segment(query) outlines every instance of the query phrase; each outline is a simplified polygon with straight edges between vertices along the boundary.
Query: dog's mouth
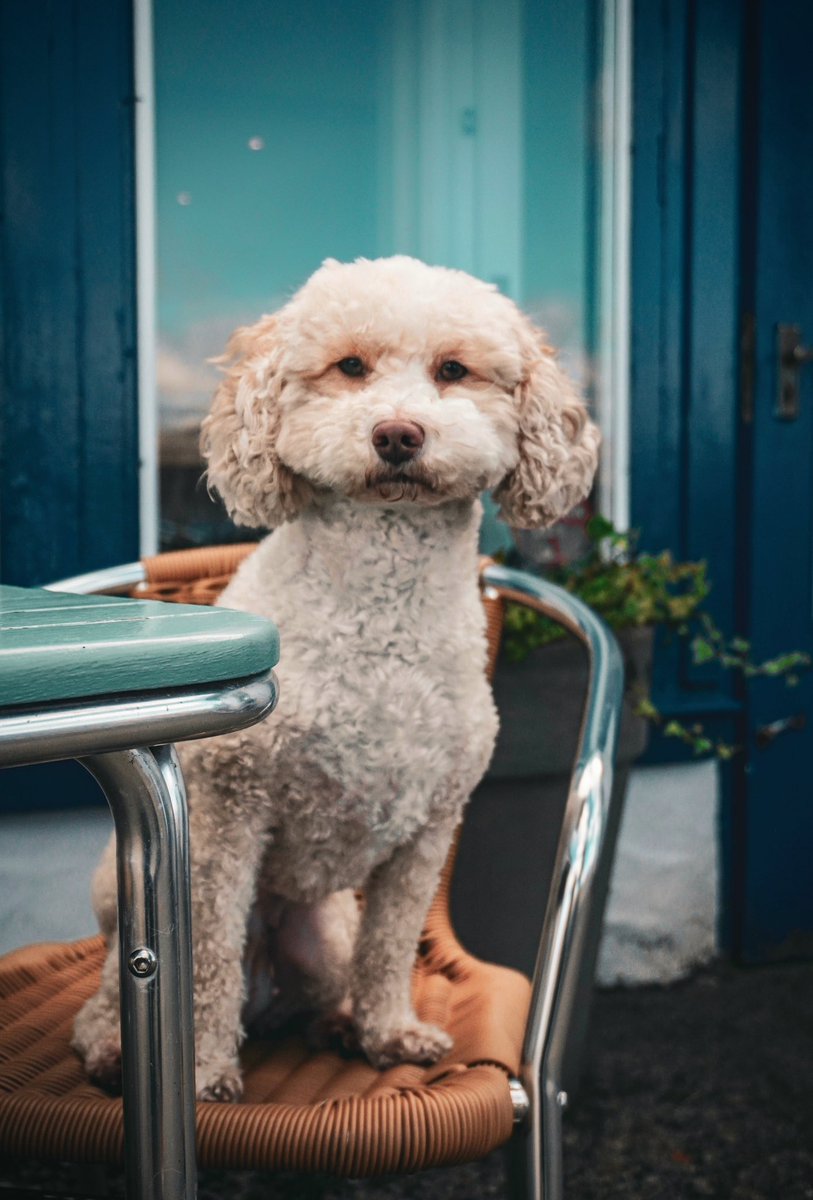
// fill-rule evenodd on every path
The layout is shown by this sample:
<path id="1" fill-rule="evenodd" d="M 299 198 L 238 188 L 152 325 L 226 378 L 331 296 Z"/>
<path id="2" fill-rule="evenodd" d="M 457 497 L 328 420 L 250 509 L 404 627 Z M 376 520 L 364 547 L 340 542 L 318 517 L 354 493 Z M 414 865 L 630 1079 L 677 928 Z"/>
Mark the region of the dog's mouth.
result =
<path id="1" fill-rule="evenodd" d="M 412 500 L 434 493 L 437 486 L 435 481 L 424 468 L 414 465 L 407 470 L 379 467 L 368 470 L 365 477 L 365 489 L 368 494 L 372 494 L 386 500 Z"/>

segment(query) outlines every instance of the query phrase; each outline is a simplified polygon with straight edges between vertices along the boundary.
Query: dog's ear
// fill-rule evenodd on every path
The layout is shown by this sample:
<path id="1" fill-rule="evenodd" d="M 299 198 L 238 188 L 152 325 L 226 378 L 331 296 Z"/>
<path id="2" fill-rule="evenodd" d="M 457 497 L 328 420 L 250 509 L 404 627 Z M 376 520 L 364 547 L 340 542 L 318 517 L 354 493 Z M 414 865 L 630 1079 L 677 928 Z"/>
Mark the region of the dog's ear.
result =
<path id="1" fill-rule="evenodd" d="M 214 397 L 211 411 L 202 424 L 201 449 L 207 464 L 207 481 L 222 497 L 233 520 L 240 525 L 272 528 L 297 515 L 310 501 L 312 494 L 309 484 L 281 462 L 275 449 L 280 420 L 279 404 L 281 347 L 278 332 L 278 316 L 263 316 L 255 325 L 237 329 L 230 339 L 225 353 L 214 361 L 223 367 L 225 376 Z"/>
<path id="2" fill-rule="evenodd" d="M 573 383 L 555 361 L 554 354 L 540 331 L 524 317 L 521 332 L 524 355 L 524 376 L 518 387 L 519 419 L 519 462 L 492 493 L 500 506 L 500 515 L 511 526 L 528 529 L 546 526 L 560 518 L 589 494 L 598 461 L 599 431 L 591 421 Z"/>

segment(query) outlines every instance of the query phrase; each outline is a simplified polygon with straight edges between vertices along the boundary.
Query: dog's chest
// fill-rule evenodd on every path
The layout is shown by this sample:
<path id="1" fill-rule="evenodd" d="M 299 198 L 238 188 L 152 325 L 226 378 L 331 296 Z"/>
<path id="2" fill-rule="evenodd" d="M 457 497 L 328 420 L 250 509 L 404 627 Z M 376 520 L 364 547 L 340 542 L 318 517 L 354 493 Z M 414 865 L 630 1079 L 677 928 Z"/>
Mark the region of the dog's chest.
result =
<path id="1" fill-rule="evenodd" d="M 279 740 L 273 759 L 279 807 L 274 869 L 278 874 L 297 864 L 286 887 L 310 894 L 362 885 L 372 869 L 444 811 L 458 810 L 485 770 L 496 732 L 496 719 L 489 689 L 480 665 L 473 669 L 459 649 L 440 672 L 438 658 L 400 651 L 397 638 L 390 639 L 386 654 L 366 653 L 350 639 L 330 660 L 330 669 L 323 674 L 315 657 L 306 670 L 294 661 L 288 679 L 281 670 L 281 696 L 287 695 L 287 708 L 280 699 Z"/>
<path id="2" fill-rule="evenodd" d="M 275 875 L 292 872 L 287 894 L 359 885 L 375 865 L 446 810 L 457 810 L 485 770 L 496 734 L 496 719 L 485 672 L 484 618 L 475 581 L 476 521 L 469 523 L 456 540 L 425 537 L 445 517 L 426 515 L 427 527 L 414 530 L 377 516 L 369 528 L 299 523 L 281 528 L 267 540 L 223 596 L 223 603 L 272 616 L 281 630 L 280 701 L 273 717 L 253 734 L 255 761 L 267 790 Z"/>
<path id="3" fill-rule="evenodd" d="M 269 844 L 265 865 L 274 888 L 289 897 L 310 902 L 342 889 L 363 887 L 373 870 L 425 824 L 427 812 L 431 809 L 431 799 L 408 788 L 375 798 L 369 796 L 359 797 L 347 792 L 339 793 L 329 786 L 321 793 L 319 806 L 285 813 Z"/>
<path id="4" fill-rule="evenodd" d="M 474 647 L 471 664 L 462 650 L 403 647 L 391 636 L 382 655 L 348 638 L 331 656 L 326 648 L 321 659 L 311 643 L 303 651 L 305 662 L 297 661 L 293 647 L 287 666 L 280 669 L 281 697 L 277 720 L 287 733 L 286 770 L 296 775 L 298 763 L 308 775 L 316 767 L 349 794 L 359 792 L 382 805 L 392 804 L 407 785 L 425 794 L 447 785 L 451 777 L 469 775 L 468 760 L 478 761 L 489 750 L 494 731 L 492 699 Z"/>

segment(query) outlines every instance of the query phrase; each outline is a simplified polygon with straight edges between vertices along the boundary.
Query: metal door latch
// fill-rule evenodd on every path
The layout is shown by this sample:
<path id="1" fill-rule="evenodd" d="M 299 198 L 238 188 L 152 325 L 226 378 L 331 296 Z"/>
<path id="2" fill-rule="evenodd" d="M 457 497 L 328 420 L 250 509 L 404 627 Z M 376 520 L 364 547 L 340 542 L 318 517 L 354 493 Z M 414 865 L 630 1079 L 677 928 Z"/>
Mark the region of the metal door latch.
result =
<path id="1" fill-rule="evenodd" d="M 813 348 L 802 345 L 801 326 L 778 324 L 777 329 L 777 362 L 778 368 L 776 405 L 774 414 L 777 419 L 785 421 L 792 421 L 798 418 L 800 411 L 800 388 L 799 373 L 802 366 L 813 361 Z"/>
<path id="2" fill-rule="evenodd" d="M 803 730 L 806 726 L 806 712 L 802 712 L 762 726 L 756 729 L 755 736 L 757 747 L 763 749 L 770 745 L 776 737 L 785 732 Z"/>

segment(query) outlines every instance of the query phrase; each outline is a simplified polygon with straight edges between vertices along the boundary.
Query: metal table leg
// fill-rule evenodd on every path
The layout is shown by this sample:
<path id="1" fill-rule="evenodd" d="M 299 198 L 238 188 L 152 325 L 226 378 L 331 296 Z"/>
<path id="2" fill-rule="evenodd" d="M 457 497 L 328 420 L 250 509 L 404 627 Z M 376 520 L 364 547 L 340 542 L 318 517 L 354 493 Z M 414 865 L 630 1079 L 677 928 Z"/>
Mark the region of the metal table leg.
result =
<path id="1" fill-rule="evenodd" d="M 196 1195 L 194 1053 L 187 804 L 183 779 L 171 742 L 226 733 L 252 725 L 272 712 L 279 690 L 273 671 L 266 669 L 254 676 L 181 688 L 169 693 L 130 693 L 121 697 L 103 696 L 54 703 L 34 712 L 30 706 L 0 710 L 0 766 L 17 766 L 76 758 L 97 778 L 110 804 L 117 832 L 121 1005 L 126 1179 L 129 1200 L 193 1200 Z"/>
<path id="2" fill-rule="evenodd" d="M 196 1193 L 194 1052 L 188 826 L 185 786 L 173 746 L 162 746 L 94 755 L 79 759 L 102 786 L 111 808 L 117 834 L 117 849 L 125 1164 L 128 1200 L 194 1200 Z"/>

